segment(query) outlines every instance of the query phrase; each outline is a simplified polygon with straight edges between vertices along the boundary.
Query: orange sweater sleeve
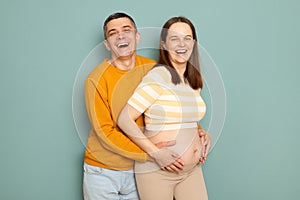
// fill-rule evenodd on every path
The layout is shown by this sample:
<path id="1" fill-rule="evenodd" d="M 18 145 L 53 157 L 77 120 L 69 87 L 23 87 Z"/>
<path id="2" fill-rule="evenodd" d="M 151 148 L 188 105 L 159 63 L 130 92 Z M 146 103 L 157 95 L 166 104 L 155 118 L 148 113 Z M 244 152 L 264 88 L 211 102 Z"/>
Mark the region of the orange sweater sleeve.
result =
<path id="1" fill-rule="evenodd" d="M 85 83 L 85 89 L 86 105 L 92 128 L 96 134 L 99 143 L 107 150 L 115 153 L 127 158 L 143 162 L 147 161 L 148 155 L 143 151 L 134 143 L 126 136 L 123 134 L 117 126 L 115 121 L 112 119 L 111 110 L 107 93 L 107 89 L 105 84 L 92 79 L 88 78 Z"/>

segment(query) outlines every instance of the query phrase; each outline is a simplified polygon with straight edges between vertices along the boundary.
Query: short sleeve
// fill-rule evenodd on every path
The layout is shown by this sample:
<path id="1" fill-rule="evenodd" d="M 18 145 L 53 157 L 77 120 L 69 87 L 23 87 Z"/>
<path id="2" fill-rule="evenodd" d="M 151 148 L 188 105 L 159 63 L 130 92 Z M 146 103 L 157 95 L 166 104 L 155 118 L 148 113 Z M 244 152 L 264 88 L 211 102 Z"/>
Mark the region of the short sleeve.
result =
<path id="1" fill-rule="evenodd" d="M 134 108 L 141 113 L 142 113 L 154 103 L 164 91 L 164 85 L 166 84 L 166 80 L 171 78 L 167 75 L 168 71 L 164 68 L 166 67 L 156 67 L 149 71 L 149 72 L 143 79 L 141 83 L 138 86 L 131 97 L 128 101 L 128 104 Z"/>

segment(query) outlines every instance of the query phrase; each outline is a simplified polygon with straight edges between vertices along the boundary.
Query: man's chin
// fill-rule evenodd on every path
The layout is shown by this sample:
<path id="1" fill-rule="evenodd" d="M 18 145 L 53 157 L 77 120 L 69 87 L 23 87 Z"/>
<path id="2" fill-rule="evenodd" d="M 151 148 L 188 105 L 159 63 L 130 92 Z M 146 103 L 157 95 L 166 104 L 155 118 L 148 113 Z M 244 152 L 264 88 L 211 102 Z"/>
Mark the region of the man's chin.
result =
<path id="1" fill-rule="evenodd" d="M 123 59 L 121 58 L 126 58 L 131 57 L 135 55 L 135 51 L 130 51 L 126 52 L 123 52 L 118 55 L 118 58 Z"/>

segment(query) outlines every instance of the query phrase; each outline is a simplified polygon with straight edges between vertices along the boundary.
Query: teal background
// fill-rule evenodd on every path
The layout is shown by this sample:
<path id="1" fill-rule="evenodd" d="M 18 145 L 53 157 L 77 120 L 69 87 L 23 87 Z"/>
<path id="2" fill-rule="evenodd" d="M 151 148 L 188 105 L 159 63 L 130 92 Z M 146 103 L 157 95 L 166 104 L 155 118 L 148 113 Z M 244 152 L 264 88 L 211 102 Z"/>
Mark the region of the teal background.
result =
<path id="1" fill-rule="evenodd" d="M 161 27 L 164 21 L 174 15 L 184 15 L 191 19 L 196 26 L 200 43 L 204 46 L 218 66 L 225 85 L 227 98 L 227 113 L 224 128 L 218 143 L 211 152 L 207 161 L 203 168 L 210 200 L 262 200 L 269 199 L 276 200 L 287 199 L 291 200 L 300 198 L 299 170 L 300 166 L 299 135 L 300 129 L 299 116 L 300 106 L 299 75 L 300 71 L 299 50 L 300 40 L 299 13 L 300 3 L 296 0 L 258 0 L 248 1 L 244 0 L 210 1 L 197 0 L 173 1 L 143 1 L 57 0 L 47 1 L 39 0 L 0 0 L 0 25 L 1 31 L 0 44 L 0 89 L 1 93 L 0 104 L 0 199 L 7 200 L 29 199 L 34 200 L 82 200 L 82 163 L 84 147 L 77 134 L 72 117 L 72 90 L 77 71 L 84 59 L 93 48 L 103 40 L 101 27 L 104 20 L 111 13 L 117 11 L 125 11 L 134 17 L 139 27 Z"/>

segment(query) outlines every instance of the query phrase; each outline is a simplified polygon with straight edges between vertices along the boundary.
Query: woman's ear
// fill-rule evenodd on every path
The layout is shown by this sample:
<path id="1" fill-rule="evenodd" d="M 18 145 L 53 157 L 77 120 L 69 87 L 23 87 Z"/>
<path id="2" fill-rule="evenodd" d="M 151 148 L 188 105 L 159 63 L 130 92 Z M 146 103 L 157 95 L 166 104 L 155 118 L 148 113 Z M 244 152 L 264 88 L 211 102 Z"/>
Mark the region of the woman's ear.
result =
<path id="1" fill-rule="evenodd" d="M 166 45 L 164 41 L 161 41 L 161 46 L 163 50 L 167 50 Z"/>

